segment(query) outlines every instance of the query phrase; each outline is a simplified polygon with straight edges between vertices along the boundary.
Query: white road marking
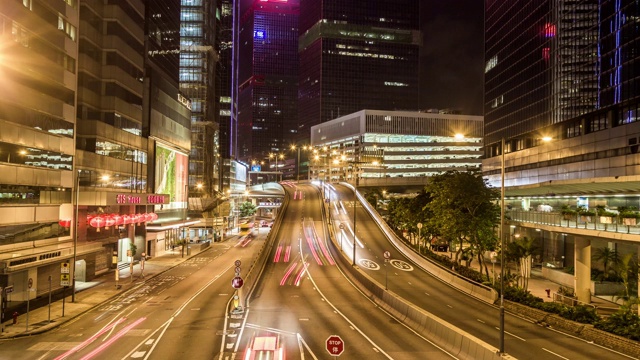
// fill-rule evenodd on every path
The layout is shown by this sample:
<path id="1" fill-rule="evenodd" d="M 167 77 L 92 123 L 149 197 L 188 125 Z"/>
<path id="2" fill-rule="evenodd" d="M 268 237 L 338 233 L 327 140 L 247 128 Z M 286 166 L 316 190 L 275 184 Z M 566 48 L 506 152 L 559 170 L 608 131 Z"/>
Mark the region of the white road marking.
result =
<path id="1" fill-rule="evenodd" d="M 479 319 L 476 320 L 479 322 L 485 324 L 485 322 Z"/>
<path id="2" fill-rule="evenodd" d="M 570 360 L 567 358 L 562 356 L 547 349 L 543 348 L 542 348 L 543 350 L 548 352 L 554 355 L 556 355 L 556 356 L 566 360 Z"/>

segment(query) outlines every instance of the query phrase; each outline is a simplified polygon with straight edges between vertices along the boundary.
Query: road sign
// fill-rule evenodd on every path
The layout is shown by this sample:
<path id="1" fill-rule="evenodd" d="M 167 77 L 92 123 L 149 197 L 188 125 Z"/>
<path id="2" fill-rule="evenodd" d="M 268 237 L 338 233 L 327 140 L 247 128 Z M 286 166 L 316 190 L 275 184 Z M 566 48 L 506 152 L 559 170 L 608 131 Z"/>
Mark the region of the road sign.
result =
<path id="1" fill-rule="evenodd" d="M 237 276 L 233 278 L 232 283 L 232 287 L 236 289 L 238 289 L 242 287 L 244 282 L 242 278 L 238 276 Z"/>
<path id="2" fill-rule="evenodd" d="M 60 286 L 70 286 L 70 274 L 61 274 Z"/>
<path id="3" fill-rule="evenodd" d="M 241 266 L 241 262 L 240 260 L 236 260 L 234 264 L 236 266 L 234 267 L 239 267 Z"/>
<path id="4" fill-rule="evenodd" d="M 339 335 L 332 335 L 327 338 L 326 343 L 326 348 L 330 355 L 336 356 L 340 356 L 344 351 L 344 343 Z"/>
<path id="5" fill-rule="evenodd" d="M 238 277 L 239 277 L 241 273 L 241 269 L 240 267 L 236 267 L 235 270 L 235 276 Z"/>
<path id="6" fill-rule="evenodd" d="M 389 251 L 385 251 L 383 254 L 385 259 L 390 259 L 391 255 Z"/>
<path id="7" fill-rule="evenodd" d="M 61 272 L 62 274 L 66 274 L 70 273 L 70 268 L 69 263 L 65 262 L 64 262 L 62 263 L 61 264 Z"/>
<path id="8" fill-rule="evenodd" d="M 33 285 L 33 280 L 34 279 L 30 278 L 28 280 L 28 288 L 31 289 Z"/>
<path id="9" fill-rule="evenodd" d="M 4 288 L 5 294 L 9 294 L 13 292 L 14 288 L 13 285 L 10 285 Z"/>

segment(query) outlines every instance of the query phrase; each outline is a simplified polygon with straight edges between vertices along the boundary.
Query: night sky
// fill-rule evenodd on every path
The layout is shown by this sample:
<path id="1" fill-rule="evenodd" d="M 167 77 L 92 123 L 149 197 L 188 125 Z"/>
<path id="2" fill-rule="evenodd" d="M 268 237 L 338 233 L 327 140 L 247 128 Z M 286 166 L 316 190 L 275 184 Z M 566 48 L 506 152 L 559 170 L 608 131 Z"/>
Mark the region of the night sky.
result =
<path id="1" fill-rule="evenodd" d="M 421 57 L 421 109 L 442 108 L 451 108 L 459 110 L 464 114 L 471 115 L 483 115 L 484 35 L 483 23 L 484 0 L 421 0 L 421 14 L 424 45 Z"/>

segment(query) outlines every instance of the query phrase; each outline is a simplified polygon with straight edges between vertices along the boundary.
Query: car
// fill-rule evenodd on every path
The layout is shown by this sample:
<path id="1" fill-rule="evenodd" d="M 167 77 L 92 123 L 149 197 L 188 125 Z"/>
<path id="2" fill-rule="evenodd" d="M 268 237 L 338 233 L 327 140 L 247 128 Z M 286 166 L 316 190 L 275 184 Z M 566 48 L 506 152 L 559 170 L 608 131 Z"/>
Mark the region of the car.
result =
<path id="1" fill-rule="evenodd" d="M 244 360 L 268 359 L 271 360 L 284 360 L 285 358 L 284 348 L 281 342 L 280 336 L 269 335 L 261 336 L 257 336 L 253 335 L 245 351 Z"/>

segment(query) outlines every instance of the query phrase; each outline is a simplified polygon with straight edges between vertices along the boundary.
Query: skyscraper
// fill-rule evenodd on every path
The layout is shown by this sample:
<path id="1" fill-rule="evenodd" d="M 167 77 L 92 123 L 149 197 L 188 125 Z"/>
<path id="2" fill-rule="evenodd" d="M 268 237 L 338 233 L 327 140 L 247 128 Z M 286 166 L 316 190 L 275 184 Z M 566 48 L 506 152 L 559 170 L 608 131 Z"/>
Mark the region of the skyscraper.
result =
<path id="1" fill-rule="evenodd" d="M 311 126 L 365 109 L 382 110 L 418 110 L 419 90 L 418 67 L 421 38 L 419 22 L 419 0 L 377 0 L 364 2 L 333 0 L 300 0 L 300 22 L 299 117 L 298 131 L 300 139 L 308 138 Z"/>
<path id="2" fill-rule="evenodd" d="M 612 248 L 619 256 L 638 253 L 637 236 L 630 233 L 632 226 L 624 223 L 622 217 L 604 215 L 637 211 L 640 188 L 640 155 L 638 151 L 640 144 L 640 55 L 638 51 L 640 41 L 640 2 L 633 0 L 518 0 L 510 1 L 486 0 L 485 5 L 485 153 L 483 172 L 491 185 L 499 187 L 504 180 L 505 205 L 510 227 L 501 232 L 502 241 L 519 236 L 535 240 L 542 251 L 537 259 L 545 272 L 550 268 L 571 266 L 574 270 L 572 287 L 579 301 L 588 303 L 591 298 L 592 248 Z"/>
<path id="3" fill-rule="evenodd" d="M 543 135 L 553 136 L 556 140 L 574 138 L 637 121 L 637 105 L 640 94 L 640 71 L 635 64 L 638 60 L 637 43 L 640 32 L 634 23 L 639 11 L 637 2 L 620 0 L 602 1 L 589 0 L 575 1 L 548 0 L 544 1 L 519 0 L 515 3 L 487 0 L 486 4 L 485 105 L 485 131 L 486 157 L 491 158 L 501 154 L 500 147 L 501 139 L 505 139 L 505 154 L 538 146 Z"/>
<path id="4" fill-rule="evenodd" d="M 236 15 L 236 27 L 237 35 L 235 65 L 236 71 L 234 75 L 238 93 L 236 98 L 237 106 L 237 158 L 247 160 L 251 158 L 265 158 L 271 152 L 287 150 L 296 133 L 298 81 L 298 30 L 299 0 L 242 0 L 239 4 L 239 11 Z"/>
<path id="5" fill-rule="evenodd" d="M 220 2 L 213 0 L 197 1 L 182 0 L 180 38 L 180 89 L 191 101 L 191 151 L 189 159 L 189 177 L 190 197 L 200 200 L 192 202 L 200 209 L 207 206 L 204 202 L 211 201 L 220 192 L 219 109 L 219 100 L 217 70 L 219 57 L 215 45 L 216 31 L 219 21 L 215 18 Z"/>

